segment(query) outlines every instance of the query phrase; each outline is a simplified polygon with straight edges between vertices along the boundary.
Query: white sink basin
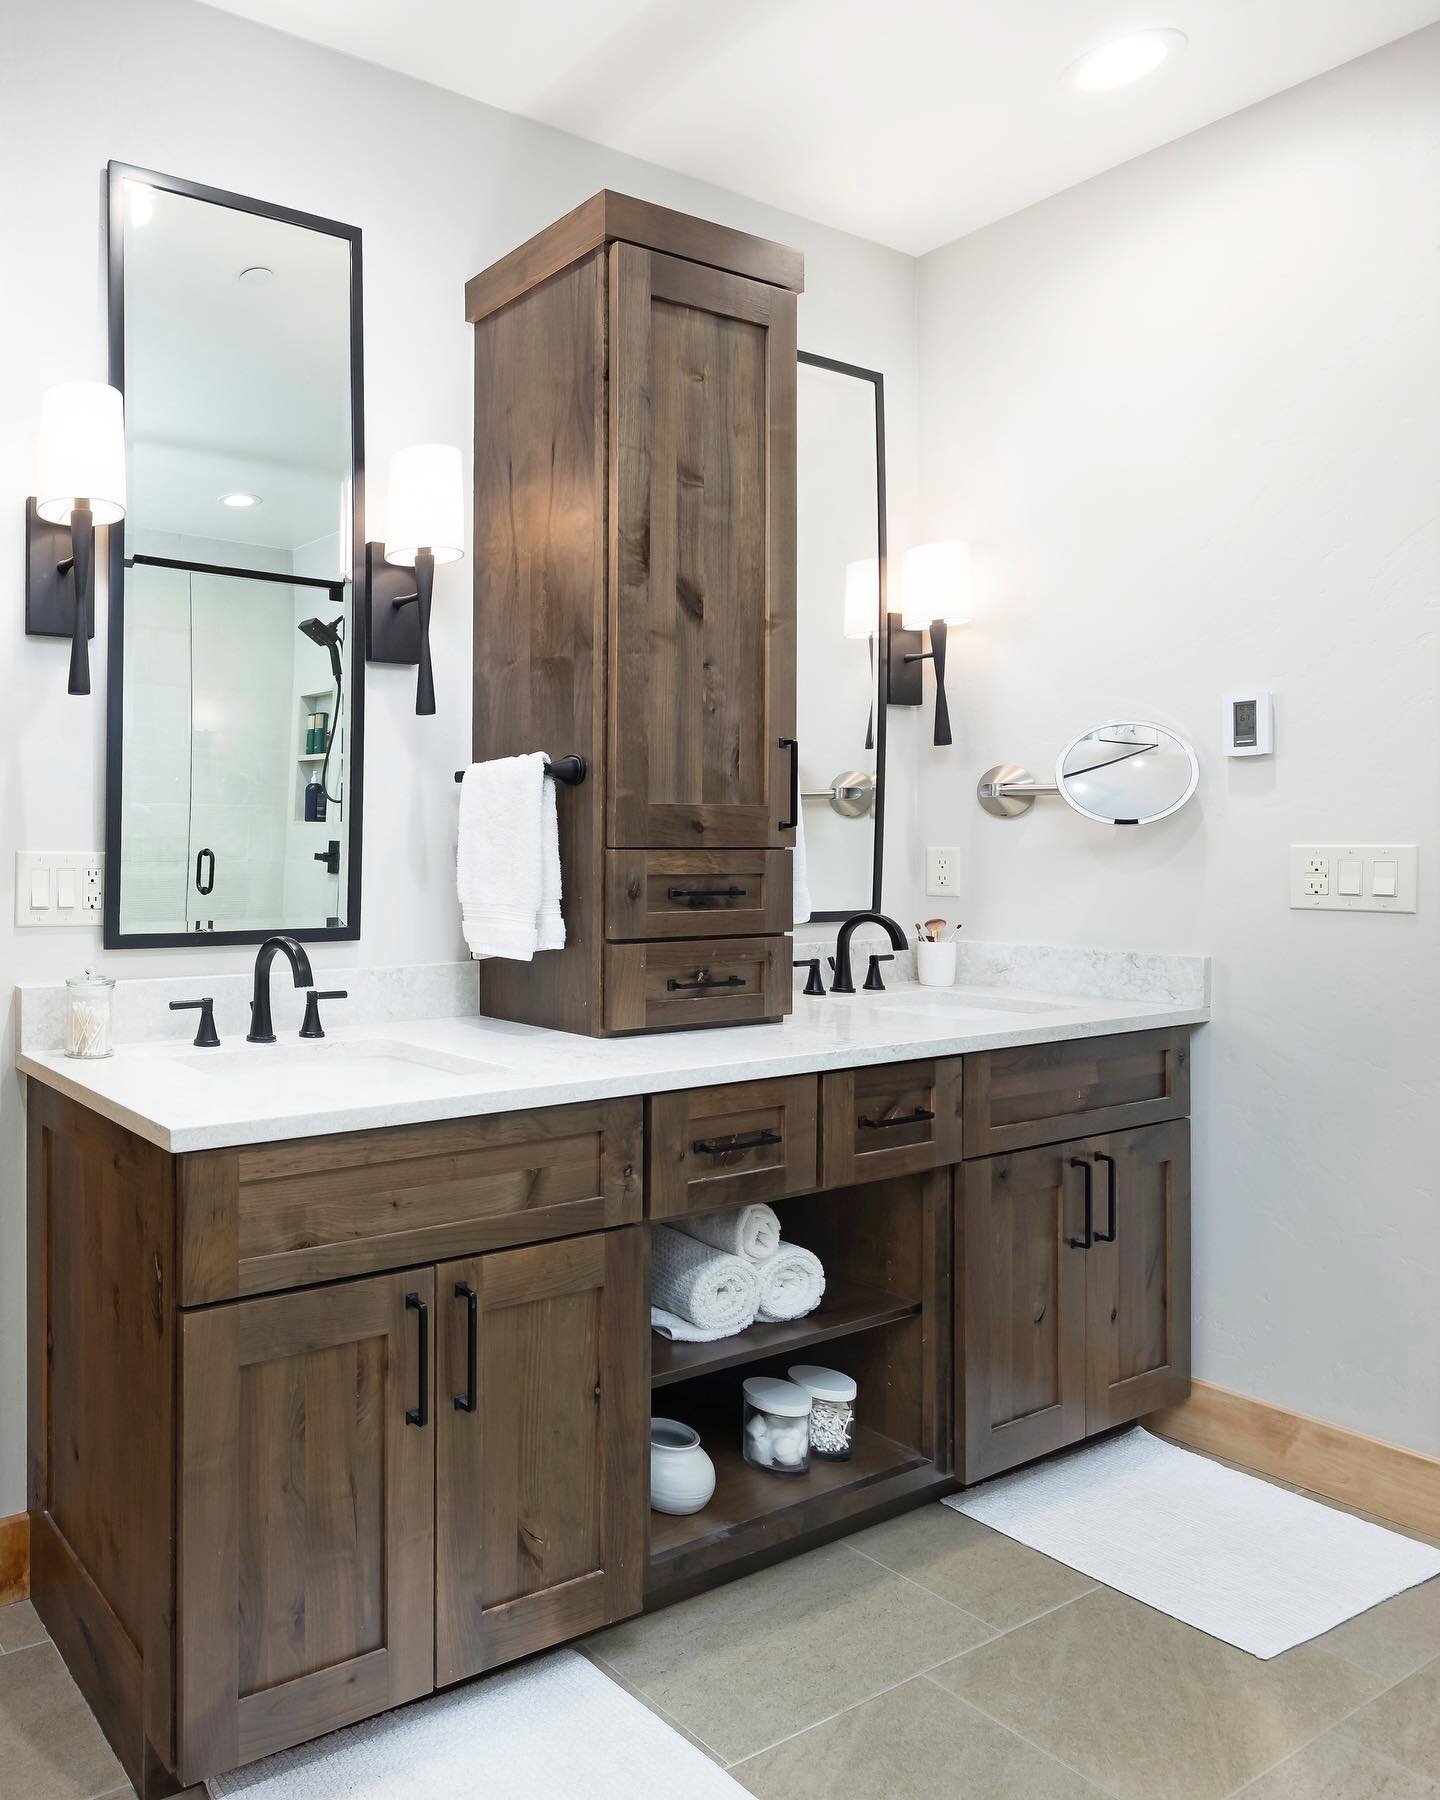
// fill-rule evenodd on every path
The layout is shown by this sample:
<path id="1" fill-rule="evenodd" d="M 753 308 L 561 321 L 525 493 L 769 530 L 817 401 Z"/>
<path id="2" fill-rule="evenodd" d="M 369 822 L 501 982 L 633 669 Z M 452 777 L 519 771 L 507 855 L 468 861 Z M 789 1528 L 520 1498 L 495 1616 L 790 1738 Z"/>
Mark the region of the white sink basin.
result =
<path id="1" fill-rule="evenodd" d="M 441 1050 L 385 1039 L 351 1041 L 324 1039 L 312 1042 L 266 1045 L 236 1044 L 207 1049 L 171 1046 L 147 1048 L 132 1053 L 164 1060 L 209 1086 L 237 1094 L 263 1089 L 272 1096 L 277 1089 L 298 1107 L 340 1106 L 359 1097 L 372 1098 L 378 1092 L 399 1098 L 462 1078 L 505 1072 L 499 1066 Z"/>
<path id="2" fill-rule="evenodd" d="M 936 989 L 920 994 L 912 990 L 877 999 L 871 1003 L 879 1011 L 912 1016 L 998 1024 L 1008 1017 L 1024 1017 L 1040 1014 L 1062 1014 L 1079 1010 L 1075 1005 L 1053 1000 L 1006 995 L 975 994 L 961 990 Z"/>

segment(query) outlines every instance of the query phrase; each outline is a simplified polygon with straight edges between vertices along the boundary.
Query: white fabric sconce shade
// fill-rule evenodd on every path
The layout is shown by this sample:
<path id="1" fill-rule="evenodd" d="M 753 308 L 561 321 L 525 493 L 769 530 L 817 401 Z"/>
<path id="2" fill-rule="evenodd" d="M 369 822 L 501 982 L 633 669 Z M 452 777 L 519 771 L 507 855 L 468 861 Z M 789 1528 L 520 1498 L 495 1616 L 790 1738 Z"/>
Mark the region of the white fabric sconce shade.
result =
<path id="1" fill-rule="evenodd" d="M 937 619 L 949 625 L 968 624 L 971 618 L 970 545 L 960 541 L 940 541 L 916 546 L 906 552 L 903 565 L 901 600 L 903 625 L 908 629 L 924 629 Z"/>
<path id="2" fill-rule="evenodd" d="M 458 447 L 443 444 L 416 444 L 395 452 L 390 459 L 386 519 L 385 561 L 411 567 L 422 550 L 428 550 L 437 564 L 458 561 L 464 554 L 463 458 Z"/>
<path id="3" fill-rule="evenodd" d="M 72 381 L 49 387 L 42 397 L 37 465 L 36 510 L 40 518 L 54 524 L 68 524 L 78 501 L 89 505 L 94 526 L 118 523 L 125 515 L 127 501 L 123 401 L 118 389 L 96 381 Z"/>
<path id="4" fill-rule="evenodd" d="M 876 557 L 848 563 L 845 572 L 843 630 L 845 638 L 862 640 L 873 636 L 880 629 L 879 608 L 879 562 Z"/>

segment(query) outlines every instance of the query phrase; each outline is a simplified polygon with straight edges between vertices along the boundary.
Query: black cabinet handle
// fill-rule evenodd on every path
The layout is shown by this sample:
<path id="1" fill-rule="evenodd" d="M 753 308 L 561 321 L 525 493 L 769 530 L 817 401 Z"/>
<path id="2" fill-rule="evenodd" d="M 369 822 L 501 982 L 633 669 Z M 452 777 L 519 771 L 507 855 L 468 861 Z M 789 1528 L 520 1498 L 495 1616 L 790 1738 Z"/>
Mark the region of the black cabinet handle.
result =
<path id="1" fill-rule="evenodd" d="M 666 985 L 667 992 L 738 988 L 747 985 L 745 979 L 736 975 L 720 978 L 714 978 L 702 973 L 697 980 L 689 981 L 680 981 L 673 978 L 668 979 Z"/>
<path id="2" fill-rule="evenodd" d="M 857 1123 L 860 1128 L 871 1130 L 880 1130 L 900 1127 L 933 1120 L 935 1116 L 934 1111 L 918 1106 L 911 1114 L 877 1120 L 862 1115 L 858 1117 Z"/>
<path id="3" fill-rule="evenodd" d="M 798 748 L 798 740 L 787 737 L 780 737 L 777 743 L 782 750 L 788 749 L 790 754 L 789 817 L 778 822 L 778 829 L 782 831 L 794 829 L 798 822 L 800 802 Z"/>
<path id="4" fill-rule="evenodd" d="M 693 907 L 704 906 L 712 899 L 731 899 L 743 897 L 747 891 L 744 887 L 732 885 L 726 888 L 712 889 L 686 889 L 674 887 L 667 888 L 667 898 L 673 901 L 684 902 Z"/>
<path id="5" fill-rule="evenodd" d="M 1108 1209 L 1108 1230 L 1094 1233 L 1094 1241 L 1099 1242 L 1115 1242 L 1117 1227 L 1117 1182 L 1116 1159 L 1106 1153 L 1095 1152 L 1095 1161 L 1107 1165 Z"/>
<path id="6" fill-rule="evenodd" d="M 724 1155 L 764 1146 L 777 1145 L 782 1142 L 781 1133 L 769 1128 L 763 1128 L 749 1134 L 735 1134 L 725 1137 L 692 1141 L 692 1153 L 699 1155 Z"/>
<path id="7" fill-rule="evenodd" d="M 1088 1250 L 1094 1243 L 1093 1218 L 1093 1169 L 1090 1161 L 1071 1157 L 1069 1167 L 1082 1169 L 1084 1178 L 1084 1234 L 1082 1238 L 1067 1238 L 1067 1244 L 1071 1247 Z"/>
<path id="8" fill-rule="evenodd" d="M 429 1422 L 428 1398 L 429 1382 L 429 1317 L 427 1303 L 414 1291 L 405 1296 L 406 1309 L 418 1312 L 418 1406 L 406 1409 L 405 1418 L 407 1424 L 424 1428 Z"/>
<path id="9" fill-rule="evenodd" d="M 454 1287 L 454 1298 L 466 1300 L 467 1308 L 467 1371 L 465 1392 L 454 1396 L 453 1402 L 455 1410 L 467 1413 L 475 1413 L 477 1404 L 478 1370 L 478 1298 L 475 1289 L 467 1282 L 457 1282 Z"/>
<path id="10" fill-rule="evenodd" d="M 197 854 L 195 868 L 195 886 L 200 895 L 207 895 L 213 891 L 215 871 L 215 859 L 213 851 L 209 847 L 201 849 Z M 208 860 L 208 879 L 201 875 L 207 858 Z"/>

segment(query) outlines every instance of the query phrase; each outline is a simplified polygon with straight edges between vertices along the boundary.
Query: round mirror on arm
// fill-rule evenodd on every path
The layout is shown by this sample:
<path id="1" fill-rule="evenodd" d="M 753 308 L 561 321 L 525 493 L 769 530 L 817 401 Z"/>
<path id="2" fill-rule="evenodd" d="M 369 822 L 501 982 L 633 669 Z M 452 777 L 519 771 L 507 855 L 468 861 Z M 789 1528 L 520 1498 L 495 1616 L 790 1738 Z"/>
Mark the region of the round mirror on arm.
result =
<path id="1" fill-rule="evenodd" d="M 1075 810 L 1091 820 L 1119 825 L 1150 824 L 1176 811 L 1194 795 L 1199 777 L 1199 761 L 1190 745 L 1169 729 L 1152 722 L 1116 721 L 1080 734 L 1062 750 L 1056 761 L 1056 784 L 1061 797 Z"/>

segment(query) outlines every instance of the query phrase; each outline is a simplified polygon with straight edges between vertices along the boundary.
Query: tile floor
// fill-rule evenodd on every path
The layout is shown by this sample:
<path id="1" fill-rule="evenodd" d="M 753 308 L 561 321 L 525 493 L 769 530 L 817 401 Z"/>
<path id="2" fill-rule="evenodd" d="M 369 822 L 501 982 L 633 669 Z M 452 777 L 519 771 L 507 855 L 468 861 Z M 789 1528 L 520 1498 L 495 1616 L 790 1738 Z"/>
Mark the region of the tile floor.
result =
<path id="1" fill-rule="evenodd" d="M 935 1504 L 656 1614 L 597 1634 L 582 1646 L 598 1664 L 721 1763 L 750 1794 L 789 1800 L 1228 1800 L 1440 1800 L 1440 1579 L 1387 1602 L 1316 1641 L 1263 1664 Z M 0 1609 L 0 1796 L 22 1800 L 97 1800 L 131 1791 L 28 1603 Z"/>

